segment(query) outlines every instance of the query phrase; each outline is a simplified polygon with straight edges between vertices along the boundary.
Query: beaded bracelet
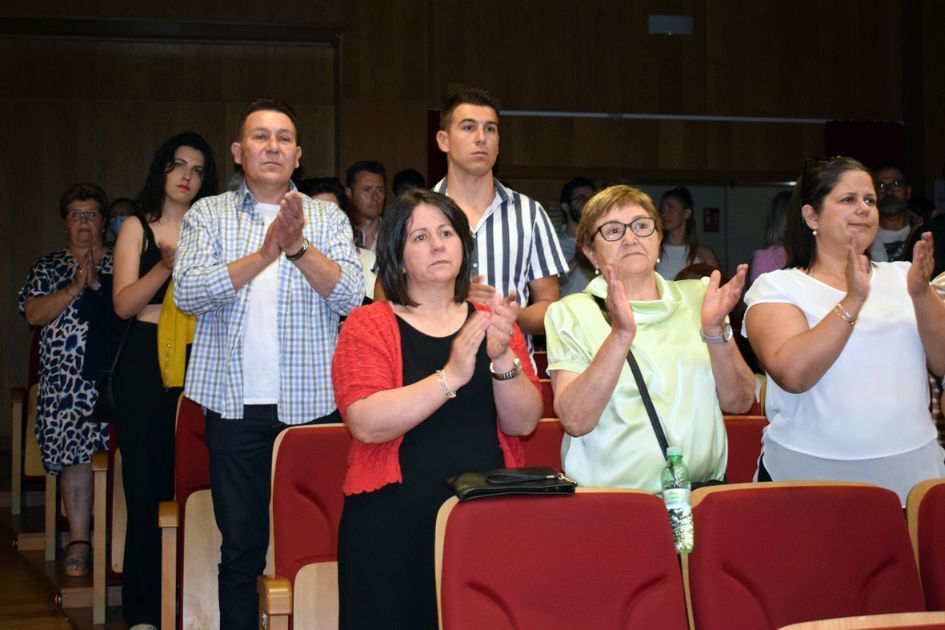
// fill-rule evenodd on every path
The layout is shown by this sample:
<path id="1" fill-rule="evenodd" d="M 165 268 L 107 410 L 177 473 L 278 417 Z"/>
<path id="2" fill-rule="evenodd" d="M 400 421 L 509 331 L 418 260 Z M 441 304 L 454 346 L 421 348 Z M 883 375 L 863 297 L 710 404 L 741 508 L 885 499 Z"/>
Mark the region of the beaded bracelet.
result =
<path id="1" fill-rule="evenodd" d="M 842 303 L 837 303 L 833 310 L 842 320 L 852 326 L 856 325 L 857 319 L 848 312 L 841 304 Z"/>
<path id="2" fill-rule="evenodd" d="M 439 383 L 446 397 L 451 399 L 456 397 L 456 393 L 450 389 L 444 373 L 442 369 L 436 371 L 436 376 Z"/>

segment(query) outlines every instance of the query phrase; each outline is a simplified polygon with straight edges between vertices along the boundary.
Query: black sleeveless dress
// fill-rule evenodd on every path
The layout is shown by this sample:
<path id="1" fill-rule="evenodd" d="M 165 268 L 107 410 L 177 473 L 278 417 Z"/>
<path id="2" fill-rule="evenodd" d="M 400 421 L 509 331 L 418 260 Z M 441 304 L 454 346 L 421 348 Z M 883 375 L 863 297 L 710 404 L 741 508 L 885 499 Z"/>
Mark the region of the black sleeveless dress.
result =
<path id="1" fill-rule="evenodd" d="M 403 478 L 403 484 L 390 484 L 376 491 L 346 497 L 340 526 L 338 557 L 339 565 L 340 629 L 436 629 L 438 625 L 435 591 L 434 554 L 434 533 L 437 510 L 452 493 L 443 483 L 444 479 L 469 470 L 483 470 L 505 466 L 496 431 L 496 409 L 484 341 L 479 350 L 473 379 L 433 414 L 406 434 L 399 450 L 399 460 Z M 429 337 L 397 317 L 401 340 L 404 386 L 427 377 L 446 363 L 455 334 L 441 338 Z"/>

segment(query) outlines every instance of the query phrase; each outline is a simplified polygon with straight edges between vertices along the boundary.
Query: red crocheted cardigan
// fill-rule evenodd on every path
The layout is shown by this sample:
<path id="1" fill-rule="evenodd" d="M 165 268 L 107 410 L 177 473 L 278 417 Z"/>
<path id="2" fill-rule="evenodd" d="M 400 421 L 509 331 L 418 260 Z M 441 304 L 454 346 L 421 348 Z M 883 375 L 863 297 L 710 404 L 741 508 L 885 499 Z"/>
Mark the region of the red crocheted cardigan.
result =
<path id="1" fill-rule="evenodd" d="M 355 309 L 347 318 L 341 330 L 332 365 L 332 376 L 336 401 L 341 417 L 345 418 L 347 409 L 351 404 L 376 392 L 402 387 L 402 358 L 399 332 L 395 316 L 389 302 L 378 302 Z M 388 484 L 403 482 L 397 453 L 403 436 L 388 442 L 379 444 L 368 444 L 354 439 L 348 456 L 348 468 L 343 486 L 345 495 L 374 491 Z M 524 466 L 524 452 L 518 439 L 504 434 L 497 426 L 497 432 L 505 463 L 507 467 Z M 512 350 L 520 359 L 525 375 L 540 390 L 539 381 L 534 372 L 523 335 L 517 326 L 511 342 Z M 475 309 L 489 311 L 488 307 L 475 304 Z"/>

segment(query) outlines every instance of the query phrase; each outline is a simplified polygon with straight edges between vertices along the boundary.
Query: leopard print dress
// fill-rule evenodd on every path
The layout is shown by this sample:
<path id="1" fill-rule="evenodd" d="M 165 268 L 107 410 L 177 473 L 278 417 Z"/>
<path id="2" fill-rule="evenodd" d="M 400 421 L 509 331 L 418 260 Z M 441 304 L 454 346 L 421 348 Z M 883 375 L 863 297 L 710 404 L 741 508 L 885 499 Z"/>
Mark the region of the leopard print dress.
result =
<path id="1" fill-rule="evenodd" d="M 96 383 L 82 378 L 82 367 L 85 356 L 89 322 L 78 318 L 78 299 L 73 301 L 59 315 L 43 326 L 40 333 L 39 350 L 38 402 L 35 434 L 40 446 L 44 466 L 48 473 L 57 474 L 65 467 L 90 462 L 93 452 L 107 449 L 108 426 L 91 421 L 97 394 Z M 18 309 L 24 313 L 24 303 L 31 298 L 44 296 L 67 287 L 77 272 L 77 260 L 65 249 L 40 258 L 31 269 L 18 297 Z M 109 275 L 113 273 L 112 249 L 108 248 L 97 266 L 98 275 Z"/>

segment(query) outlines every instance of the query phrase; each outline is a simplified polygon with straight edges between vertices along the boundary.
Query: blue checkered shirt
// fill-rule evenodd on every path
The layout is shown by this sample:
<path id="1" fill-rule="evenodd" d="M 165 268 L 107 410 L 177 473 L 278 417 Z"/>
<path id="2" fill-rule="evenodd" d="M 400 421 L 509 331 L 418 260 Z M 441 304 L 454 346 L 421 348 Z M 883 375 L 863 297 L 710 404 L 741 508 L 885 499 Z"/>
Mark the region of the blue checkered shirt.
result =
<path id="1" fill-rule="evenodd" d="M 226 265 L 260 249 L 265 236 L 265 221 L 255 210 L 256 200 L 244 183 L 237 190 L 199 200 L 184 216 L 174 267 L 174 299 L 180 310 L 197 315 L 197 326 L 185 383 L 185 395 L 225 418 L 243 418 L 243 339 L 248 301 L 254 280 L 235 292 Z M 340 318 L 362 303 L 364 294 L 363 277 L 348 218 L 333 204 L 305 198 L 303 210 L 305 217 L 304 236 L 323 254 L 341 266 L 341 277 L 328 298 L 322 298 L 293 264 L 280 256 L 277 312 L 280 368 L 278 420 L 287 424 L 304 423 L 331 413 L 336 408 L 330 372 Z"/>

